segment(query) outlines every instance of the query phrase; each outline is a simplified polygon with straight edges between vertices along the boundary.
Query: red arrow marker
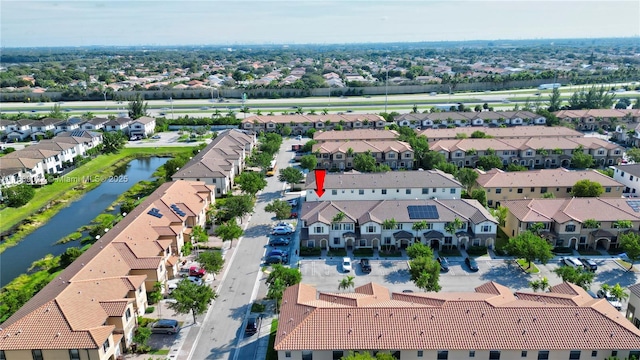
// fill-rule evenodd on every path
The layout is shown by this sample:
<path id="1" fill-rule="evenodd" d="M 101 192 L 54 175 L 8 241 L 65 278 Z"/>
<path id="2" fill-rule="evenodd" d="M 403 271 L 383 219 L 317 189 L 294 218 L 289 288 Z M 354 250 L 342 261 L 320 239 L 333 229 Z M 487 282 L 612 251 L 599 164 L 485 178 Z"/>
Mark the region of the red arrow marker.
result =
<path id="1" fill-rule="evenodd" d="M 326 170 L 322 169 L 315 169 L 315 176 L 317 187 L 315 191 L 318 197 L 321 197 L 324 193 L 324 183 L 326 174 Z"/>

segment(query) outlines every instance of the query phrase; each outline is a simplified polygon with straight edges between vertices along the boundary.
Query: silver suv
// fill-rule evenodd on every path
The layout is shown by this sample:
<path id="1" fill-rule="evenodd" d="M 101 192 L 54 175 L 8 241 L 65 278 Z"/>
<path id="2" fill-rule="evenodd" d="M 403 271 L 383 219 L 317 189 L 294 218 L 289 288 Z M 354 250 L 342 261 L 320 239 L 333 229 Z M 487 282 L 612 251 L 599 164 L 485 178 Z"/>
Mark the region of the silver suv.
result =
<path id="1" fill-rule="evenodd" d="M 179 330 L 179 325 L 177 321 L 172 319 L 161 319 L 151 324 L 150 327 L 152 333 L 167 334 L 176 334 Z"/>

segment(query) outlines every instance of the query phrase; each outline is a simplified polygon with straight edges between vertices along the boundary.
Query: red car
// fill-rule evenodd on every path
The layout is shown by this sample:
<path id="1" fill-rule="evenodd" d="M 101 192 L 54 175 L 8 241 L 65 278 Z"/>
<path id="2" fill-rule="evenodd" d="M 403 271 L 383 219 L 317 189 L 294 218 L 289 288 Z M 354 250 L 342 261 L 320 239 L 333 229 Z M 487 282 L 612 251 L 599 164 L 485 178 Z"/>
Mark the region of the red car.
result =
<path id="1" fill-rule="evenodd" d="M 192 266 L 189 270 L 189 276 L 191 276 L 202 277 L 206 275 L 206 270 L 202 268 L 200 268 L 196 266 Z"/>
<path id="2" fill-rule="evenodd" d="M 291 212 L 290 214 L 290 218 L 293 219 L 297 219 L 298 217 L 298 213 L 296 212 Z"/>

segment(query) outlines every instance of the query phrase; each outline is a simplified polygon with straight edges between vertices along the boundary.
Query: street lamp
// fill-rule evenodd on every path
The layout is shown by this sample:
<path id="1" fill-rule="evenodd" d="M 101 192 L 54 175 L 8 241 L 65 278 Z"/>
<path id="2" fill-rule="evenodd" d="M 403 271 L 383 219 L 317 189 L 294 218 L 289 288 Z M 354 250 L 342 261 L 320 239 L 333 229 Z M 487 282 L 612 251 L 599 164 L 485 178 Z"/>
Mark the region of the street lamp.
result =
<path id="1" fill-rule="evenodd" d="M 387 62 L 387 66 L 385 66 L 386 73 L 385 82 L 385 115 L 387 112 L 388 94 L 388 59 Z"/>
<path id="2" fill-rule="evenodd" d="M 107 93 L 106 89 L 103 93 L 105 105 L 105 111 L 107 108 L 107 99 L 106 95 Z"/>

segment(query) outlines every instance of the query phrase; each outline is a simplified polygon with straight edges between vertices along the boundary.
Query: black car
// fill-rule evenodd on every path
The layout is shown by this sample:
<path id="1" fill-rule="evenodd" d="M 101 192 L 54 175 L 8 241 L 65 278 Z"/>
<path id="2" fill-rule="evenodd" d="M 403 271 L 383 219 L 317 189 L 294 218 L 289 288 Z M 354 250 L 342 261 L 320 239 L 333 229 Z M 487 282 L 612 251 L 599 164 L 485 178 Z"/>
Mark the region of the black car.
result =
<path id="1" fill-rule="evenodd" d="M 289 253 L 287 250 L 277 249 L 272 249 L 267 255 L 267 257 L 274 256 L 279 256 L 283 258 L 283 259 L 289 257 Z"/>
<path id="2" fill-rule="evenodd" d="M 585 258 L 579 258 L 579 259 L 582 263 L 585 269 L 590 271 L 595 272 L 597 269 L 597 264 L 594 260 Z"/>
<path id="3" fill-rule="evenodd" d="M 465 260 L 465 264 L 469 267 L 470 271 L 475 272 L 479 271 L 478 265 L 477 264 L 475 260 L 469 257 L 466 257 Z"/>
<path id="4" fill-rule="evenodd" d="M 371 266 L 369 259 L 364 258 L 360 260 L 360 266 L 363 273 L 370 273 L 372 269 Z"/>
<path id="5" fill-rule="evenodd" d="M 288 246 L 289 244 L 289 240 L 284 238 L 274 238 L 269 241 L 269 245 L 274 246 Z"/>
<path id="6" fill-rule="evenodd" d="M 253 335 L 257 333 L 258 331 L 258 325 L 259 319 L 256 317 L 250 317 L 247 322 L 244 332 L 245 332 L 245 335 Z"/>
<path id="7" fill-rule="evenodd" d="M 274 264 L 280 264 L 284 262 L 284 261 L 283 257 L 275 255 L 274 256 L 270 256 L 265 259 L 265 264 L 269 265 Z"/>
<path id="8" fill-rule="evenodd" d="M 438 257 L 437 260 L 440 265 L 440 270 L 443 272 L 448 272 L 449 270 L 449 264 L 447 259 L 443 257 Z"/>

